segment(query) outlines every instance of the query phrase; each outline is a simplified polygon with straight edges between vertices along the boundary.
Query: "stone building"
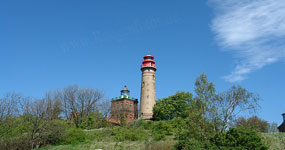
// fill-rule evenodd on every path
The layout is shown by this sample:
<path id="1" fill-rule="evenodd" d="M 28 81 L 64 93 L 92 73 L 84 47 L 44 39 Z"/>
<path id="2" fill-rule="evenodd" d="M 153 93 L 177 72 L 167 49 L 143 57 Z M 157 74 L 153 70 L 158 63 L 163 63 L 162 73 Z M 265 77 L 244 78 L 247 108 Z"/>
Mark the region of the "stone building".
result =
<path id="1" fill-rule="evenodd" d="M 282 124 L 278 127 L 279 132 L 285 132 L 285 113 L 283 113 L 282 116 L 283 116 L 283 120 Z"/>
<path id="2" fill-rule="evenodd" d="M 124 120 L 128 123 L 134 120 L 138 119 L 138 99 L 136 99 L 132 97 L 130 97 L 130 92 L 126 86 L 124 86 L 124 87 L 121 91 L 121 95 L 118 97 L 113 98 L 111 102 L 111 110 L 110 117 L 106 120 L 108 121 L 115 124 L 121 124 L 121 121 Z"/>
<path id="3" fill-rule="evenodd" d="M 141 66 L 142 75 L 141 86 L 140 108 L 140 118 L 147 120 L 148 120 L 152 119 L 153 115 L 153 108 L 155 104 L 156 100 L 156 86 L 155 79 L 156 65 L 154 59 L 154 57 L 150 55 L 147 55 L 142 58 L 144 59 Z"/>

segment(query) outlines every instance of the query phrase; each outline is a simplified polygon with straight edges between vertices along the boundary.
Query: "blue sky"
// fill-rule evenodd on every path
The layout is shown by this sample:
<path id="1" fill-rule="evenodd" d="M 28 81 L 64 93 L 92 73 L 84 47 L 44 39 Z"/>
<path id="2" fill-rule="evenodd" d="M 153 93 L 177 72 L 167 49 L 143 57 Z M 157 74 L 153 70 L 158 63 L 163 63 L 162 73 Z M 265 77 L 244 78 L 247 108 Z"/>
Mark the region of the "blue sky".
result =
<path id="1" fill-rule="evenodd" d="M 225 2 L 221 0 L 172 1 L 168 0 L 147 1 L 131 0 L 126 1 L 104 0 L 99 1 L 89 0 L 84 1 L 64 0 L 34 1 L 30 0 L 22 1 L 9 0 L 0 2 L 0 94 L 10 91 L 15 91 L 27 96 L 43 97 L 46 91 L 61 88 L 74 84 L 84 87 L 98 88 L 105 92 L 106 98 L 116 97 L 123 86 L 127 84 L 132 96 L 139 98 L 141 76 L 140 65 L 145 54 L 152 54 L 155 58 L 158 68 L 156 76 L 157 88 L 157 98 L 168 97 L 178 91 L 188 91 L 193 92 L 194 82 L 197 76 L 203 72 L 208 74 L 208 79 L 214 82 L 218 91 L 223 91 L 234 85 L 240 85 L 252 92 L 258 93 L 263 99 L 260 104 L 261 108 L 257 115 L 270 122 L 282 123 L 281 113 L 285 112 L 284 78 L 285 74 L 284 64 L 285 56 L 285 46 L 284 42 L 285 32 L 285 5 L 284 0 L 243 0 L 236 2 L 232 0 Z"/>

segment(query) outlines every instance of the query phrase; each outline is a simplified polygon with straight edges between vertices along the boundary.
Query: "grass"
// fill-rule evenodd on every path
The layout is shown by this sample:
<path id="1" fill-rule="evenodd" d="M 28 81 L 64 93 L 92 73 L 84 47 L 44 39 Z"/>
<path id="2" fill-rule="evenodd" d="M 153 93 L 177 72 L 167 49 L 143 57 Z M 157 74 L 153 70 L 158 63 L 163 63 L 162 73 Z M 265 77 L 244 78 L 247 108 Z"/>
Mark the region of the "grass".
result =
<path id="1" fill-rule="evenodd" d="M 42 150 L 90 150 L 90 149 L 94 150 L 98 149 L 99 150 L 171 150 L 175 143 L 172 136 L 169 136 L 164 139 L 166 140 L 156 141 L 152 140 L 150 134 L 147 139 L 141 140 L 131 141 L 117 141 L 114 136 L 110 135 L 112 134 L 112 130 L 109 128 L 104 128 L 102 129 L 84 130 L 87 136 L 87 138 L 86 142 L 77 144 L 75 145 L 66 145 L 50 146 L 39 149 Z"/>
<path id="2" fill-rule="evenodd" d="M 87 139 L 84 143 L 80 143 L 75 145 L 66 145 L 50 146 L 43 148 L 40 149 L 43 150 L 91 150 L 89 149 L 96 150 L 151 150 L 172 150 L 176 142 L 173 136 L 167 136 L 164 140 L 156 141 L 151 138 L 153 138 L 149 133 L 147 137 L 147 138 L 142 139 L 134 141 L 129 140 L 121 141 L 116 140 L 116 139 L 112 134 L 112 129 L 110 128 L 101 128 L 103 129 L 84 130 L 87 136 Z M 269 150 L 285 150 L 285 133 L 262 133 L 261 135 L 264 139 L 265 144 L 269 146 Z"/>
<path id="3" fill-rule="evenodd" d="M 264 138 L 264 142 L 267 143 L 265 144 L 269 146 L 269 150 L 285 150 L 285 133 L 263 133 L 262 135 Z"/>

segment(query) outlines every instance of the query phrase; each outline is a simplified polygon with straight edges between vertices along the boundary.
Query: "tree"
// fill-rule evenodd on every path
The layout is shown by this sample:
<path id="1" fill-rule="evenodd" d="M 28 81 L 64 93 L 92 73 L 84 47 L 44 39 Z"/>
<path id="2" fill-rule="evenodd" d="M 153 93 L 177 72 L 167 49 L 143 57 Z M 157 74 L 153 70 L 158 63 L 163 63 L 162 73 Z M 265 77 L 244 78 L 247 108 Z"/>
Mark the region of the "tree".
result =
<path id="1" fill-rule="evenodd" d="M 14 92 L 9 92 L 8 94 L 7 92 L 3 98 L 0 98 L 0 122 L 11 117 L 13 117 L 18 116 L 20 112 L 19 107 L 19 103 L 23 97 L 21 95 Z"/>
<path id="2" fill-rule="evenodd" d="M 46 113 L 49 120 L 58 119 L 60 118 L 60 114 L 62 113 L 62 94 L 60 90 L 55 90 L 57 91 L 50 91 L 46 93 L 46 97 L 45 100 L 46 98 L 47 108 Z"/>
<path id="3" fill-rule="evenodd" d="M 177 92 L 176 94 L 168 97 L 167 98 L 159 99 L 155 105 L 153 109 L 154 116 L 153 114 L 154 121 L 155 120 L 170 120 L 174 118 L 175 117 L 179 117 L 183 118 L 187 117 L 188 104 L 192 99 L 192 94 L 188 92 Z"/>
<path id="4" fill-rule="evenodd" d="M 98 105 L 99 106 L 99 110 L 103 115 L 104 117 L 108 117 L 111 111 L 111 101 L 109 100 L 105 100 Z"/>
<path id="5" fill-rule="evenodd" d="M 278 132 L 278 128 L 277 130 L 278 126 L 277 123 L 274 122 L 270 124 L 269 125 L 268 131 L 269 133 Z"/>
<path id="6" fill-rule="evenodd" d="M 232 86 L 229 90 L 220 94 L 219 95 L 217 103 L 218 115 L 220 118 L 222 122 L 221 128 L 221 132 L 223 132 L 229 127 L 229 123 L 235 119 L 241 112 L 257 112 L 255 111 L 259 108 L 258 102 L 260 99 L 258 96 L 248 91 L 240 86 Z"/>
<path id="7" fill-rule="evenodd" d="M 194 89 L 197 96 L 194 99 L 198 108 L 196 109 L 200 108 L 200 110 L 203 116 L 204 117 L 211 123 L 214 125 L 214 130 L 217 132 L 221 124 L 221 121 L 219 117 L 218 111 L 218 107 L 219 107 L 217 104 L 218 96 L 216 93 L 215 85 L 211 82 L 208 81 L 207 76 L 205 73 L 203 73 L 196 79 L 195 84 L 195 89 Z"/>
<path id="8" fill-rule="evenodd" d="M 267 121 L 261 119 L 256 116 L 253 116 L 247 119 L 243 118 L 245 117 L 240 117 L 235 121 L 234 122 L 233 126 L 239 128 L 250 129 L 260 132 L 264 132 L 264 133 L 268 132 L 269 124 Z"/>
<path id="9" fill-rule="evenodd" d="M 195 91 L 197 95 L 194 99 L 201 105 L 201 109 L 203 114 L 207 120 L 211 122 L 214 126 L 214 130 L 217 131 L 225 132 L 228 127 L 229 127 L 229 123 L 236 119 L 241 112 L 245 113 L 246 112 L 255 112 L 258 107 L 258 101 L 261 99 L 256 95 L 248 91 L 240 86 L 233 86 L 226 91 L 219 94 L 217 94 L 213 83 L 208 81 L 206 74 L 202 74 L 196 79 L 195 86 Z"/>
<path id="10" fill-rule="evenodd" d="M 97 89 L 87 88 L 80 88 L 76 85 L 75 85 L 67 87 L 63 91 L 63 106 L 66 117 L 67 118 L 69 118 L 71 114 L 74 121 L 76 127 L 79 127 L 81 122 L 82 122 L 83 117 L 85 117 L 89 115 L 93 112 L 97 111 L 97 102 L 101 100 L 104 96 L 102 92 Z"/>

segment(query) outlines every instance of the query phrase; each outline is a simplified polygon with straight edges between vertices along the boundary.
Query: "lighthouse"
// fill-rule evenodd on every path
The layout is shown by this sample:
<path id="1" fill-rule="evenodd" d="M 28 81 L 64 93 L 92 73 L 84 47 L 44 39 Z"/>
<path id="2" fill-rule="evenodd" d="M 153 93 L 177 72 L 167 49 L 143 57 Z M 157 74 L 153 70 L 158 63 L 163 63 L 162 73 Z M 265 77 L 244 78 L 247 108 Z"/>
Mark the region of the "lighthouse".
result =
<path id="1" fill-rule="evenodd" d="M 147 55 L 143 57 L 143 61 L 141 67 L 142 74 L 141 87 L 140 106 L 140 115 L 139 113 L 140 118 L 147 120 L 148 120 L 152 119 L 153 115 L 153 108 L 155 104 L 156 100 L 156 92 L 155 75 L 156 69 L 157 69 L 155 64 L 154 57 L 150 55 Z"/>

